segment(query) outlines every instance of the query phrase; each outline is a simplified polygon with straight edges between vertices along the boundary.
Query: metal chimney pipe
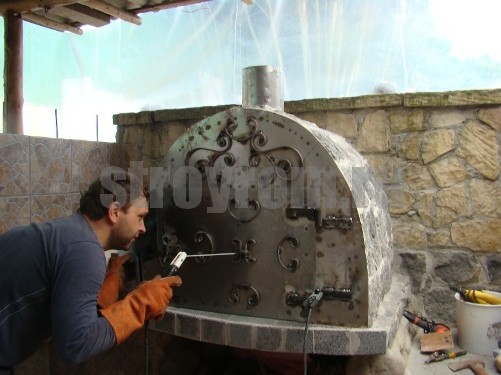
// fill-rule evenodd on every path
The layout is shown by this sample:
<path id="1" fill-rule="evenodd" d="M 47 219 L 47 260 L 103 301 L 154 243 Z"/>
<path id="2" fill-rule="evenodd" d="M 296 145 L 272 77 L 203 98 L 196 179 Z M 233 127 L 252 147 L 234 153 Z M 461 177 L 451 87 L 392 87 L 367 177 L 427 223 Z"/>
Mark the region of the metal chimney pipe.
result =
<path id="1" fill-rule="evenodd" d="M 284 110 L 284 103 L 282 98 L 281 77 L 281 73 L 278 67 L 265 65 L 263 66 L 256 66 L 248 67 L 243 69 L 242 90 L 242 103 L 243 107 L 265 107 L 267 106 L 282 111 Z"/>

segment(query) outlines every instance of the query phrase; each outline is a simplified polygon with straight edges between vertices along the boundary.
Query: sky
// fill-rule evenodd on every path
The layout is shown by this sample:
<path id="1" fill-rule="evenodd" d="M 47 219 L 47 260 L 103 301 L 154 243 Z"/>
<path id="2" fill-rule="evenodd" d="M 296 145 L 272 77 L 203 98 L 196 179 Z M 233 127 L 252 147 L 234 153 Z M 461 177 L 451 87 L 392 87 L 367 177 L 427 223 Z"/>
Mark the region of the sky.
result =
<path id="1" fill-rule="evenodd" d="M 204 3 L 142 15 L 142 26 L 137 26 L 118 20 L 102 28 L 85 28 L 83 36 L 57 32 L 24 21 L 24 128 L 27 135 L 55 137 L 66 138 L 115 142 L 116 127 L 112 123 L 112 114 L 150 110 L 194 107 L 241 103 L 241 74 L 245 67 L 257 65 L 274 65 L 282 71 L 285 100 L 346 97 L 372 94 L 381 87 L 396 92 L 419 92 L 501 88 L 501 50 L 498 46 L 501 25 L 496 18 L 501 12 L 501 2 L 497 0 L 277 0 L 256 0 L 251 4 L 235 0 L 213 0 Z"/>

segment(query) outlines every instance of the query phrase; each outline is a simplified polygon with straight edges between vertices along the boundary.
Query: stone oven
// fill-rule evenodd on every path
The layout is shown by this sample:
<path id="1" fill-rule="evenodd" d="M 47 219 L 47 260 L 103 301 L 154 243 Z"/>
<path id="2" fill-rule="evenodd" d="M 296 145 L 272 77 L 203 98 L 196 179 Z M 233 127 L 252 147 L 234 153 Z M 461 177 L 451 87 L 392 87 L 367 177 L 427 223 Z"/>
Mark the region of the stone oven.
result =
<path id="1" fill-rule="evenodd" d="M 156 216 L 157 253 L 155 259 L 144 264 L 149 277 L 161 271 L 180 250 L 190 254 L 178 272 L 185 282 L 178 288 L 163 321 L 154 324 L 154 329 L 203 341 L 238 347 L 285 352 L 302 352 L 304 339 L 309 352 L 327 354 L 380 354 L 385 352 L 396 320 L 395 304 L 382 301 L 391 297 L 392 265 L 391 229 L 385 194 L 374 178 L 365 160 L 345 139 L 284 112 L 280 86 L 280 71 L 267 65 L 243 69 L 243 103 L 205 119 L 190 127 L 172 146 L 165 157 L 162 176 L 152 188 L 152 202 L 157 203 Z M 304 337 L 305 326 L 311 324 Z"/>

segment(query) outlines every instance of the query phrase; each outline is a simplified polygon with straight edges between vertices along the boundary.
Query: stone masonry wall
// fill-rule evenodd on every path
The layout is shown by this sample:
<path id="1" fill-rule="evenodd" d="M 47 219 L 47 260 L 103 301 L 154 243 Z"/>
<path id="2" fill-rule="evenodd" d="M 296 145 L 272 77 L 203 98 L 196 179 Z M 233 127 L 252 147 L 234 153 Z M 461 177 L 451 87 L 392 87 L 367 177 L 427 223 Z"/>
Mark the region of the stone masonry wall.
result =
<path id="1" fill-rule="evenodd" d="M 501 90 L 481 90 L 439 93 L 397 94 L 375 95 L 352 98 L 305 100 L 285 103 L 285 111 L 344 137 L 367 159 L 388 196 L 394 236 L 395 266 L 398 272 L 411 275 L 413 294 L 421 304 L 417 313 L 437 321 L 455 325 L 455 305 L 454 294 L 448 287 L 460 285 L 501 291 L 501 180 L 500 176 L 501 132 Z M 187 127 L 206 117 L 232 106 L 220 106 L 188 109 L 151 111 L 116 115 L 113 120 L 118 127 L 117 139 L 125 151 L 125 160 L 131 161 L 142 160 L 145 167 L 162 166 L 162 160 L 170 146 Z"/>

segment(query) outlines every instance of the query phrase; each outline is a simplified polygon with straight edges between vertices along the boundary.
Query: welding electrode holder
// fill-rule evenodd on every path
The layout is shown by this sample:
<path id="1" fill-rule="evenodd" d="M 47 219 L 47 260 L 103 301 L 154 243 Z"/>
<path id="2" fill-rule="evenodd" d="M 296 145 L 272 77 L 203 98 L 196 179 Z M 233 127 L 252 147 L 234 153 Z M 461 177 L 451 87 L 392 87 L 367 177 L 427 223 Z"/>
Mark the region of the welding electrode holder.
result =
<path id="1" fill-rule="evenodd" d="M 313 292 L 307 295 L 300 295 L 298 292 L 292 291 L 287 294 L 285 302 L 287 306 L 295 307 L 300 305 L 302 309 L 301 316 L 306 317 L 309 311 L 317 306 L 321 300 L 327 301 L 338 300 L 336 301 L 351 302 L 353 295 L 351 288 L 345 288 L 335 289 L 332 287 L 325 287 L 321 289 L 318 288 Z"/>
<path id="2" fill-rule="evenodd" d="M 323 297 L 323 292 L 319 289 L 317 288 L 306 298 L 302 304 L 302 310 L 300 314 L 301 317 L 305 318 L 308 316 L 309 310 L 316 308 L 318 304 L 319 304 Z"/>
<path id="3" fill-rule="evenodd" d="M 186 253 L 182 251 L 178 253 L 170 264 L 163 269 L 161 276 L 164 277 L 173 276 L 177 275 L 178 271 L 182 264 L 185 260 L 187 256 L 187 254 Z"/>

